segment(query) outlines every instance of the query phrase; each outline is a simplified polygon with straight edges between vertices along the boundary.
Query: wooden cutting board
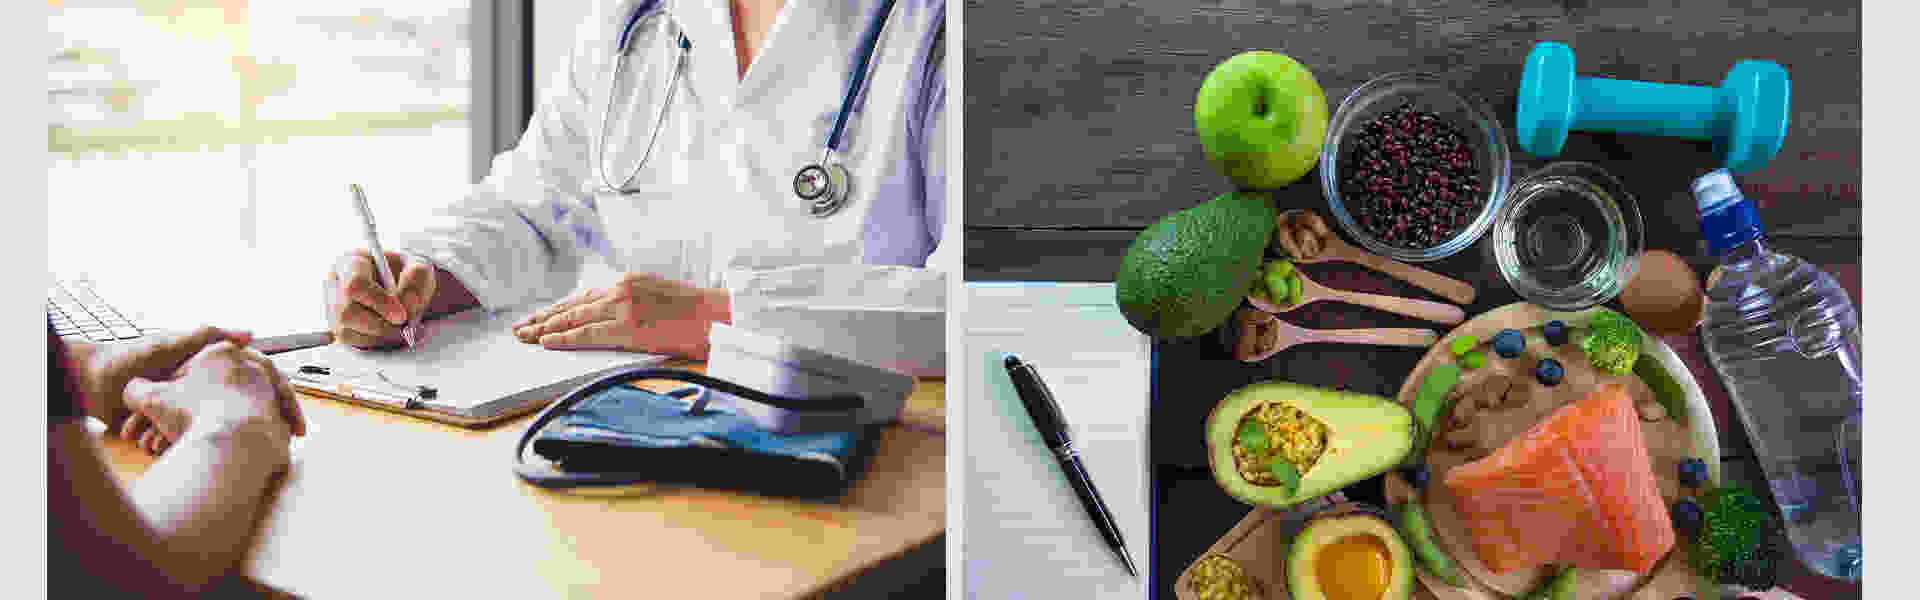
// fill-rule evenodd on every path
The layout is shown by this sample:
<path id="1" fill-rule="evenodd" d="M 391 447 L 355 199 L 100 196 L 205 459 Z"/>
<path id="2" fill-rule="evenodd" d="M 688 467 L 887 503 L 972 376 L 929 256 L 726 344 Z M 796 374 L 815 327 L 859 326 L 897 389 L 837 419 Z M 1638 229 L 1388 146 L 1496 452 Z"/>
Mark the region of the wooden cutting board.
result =
<path id="1" fill-rule="evenodd" d="M 1665 421 L 1641 424 L 1663 497 L 1671 499 L 1678 495 L 1676 463 L 1686 457 L 1700 457 L 1708 466 L 1710 482 L 1720 482 L 1718 433 L 1703 392 L 1673 349 L 1655 336 L 1643 336 L 1642 355 L 1658 360 L 1687 396 L 1687 414 L 1684 428 L 1670 416 Z M 1542 568 L 1496 575 L 1477 560 L 1464 526 L 1441 496 L 1445 491 L 1439 483 L 1447 469 L 1463 462 L 1459 456 L 1444 450 L 1438 439 L 1429 448 L 1430 481 L 1426 503 L 1438 543 L 1459 563 L 1469 579 L 1469 587 L 1456 588 L 1422 571 L 1416 577 L 1439 600 L 1504 600 L 1524 593 L 1543 578 Z M 1458 337 L 1472 335 L 1484 345 L 1501 329 L 1529 330 L 1529 345 L 1536 341 L 1539 325 L 1555 318 L 1581 328 L 1600 308 L 1568 313 L 1554 312 L 1528 303 L 1514 303 L 1483 313 L 1444 336 L 1413 369 L 1396 396 L 1397 401 L 1410 407 L 1427 372 L 1436 365 L 1453 360 L 1447 346 Z M 1665 560 L 1644 578 L 1628 571 L 1582 572 L 1576 586 L 1576 599 L 1639 598 L 1666 600 L 1683 595 L 1692 595 L 1683 561 Z M 1577 348 L 1570 344 L 1552 349 L 1527 348 L 1529 354 L 1546 349 L 1566 366 L 1567 378 L 1557 387 L 1538 386 L 1519 359 L 1500 359 L 1485 345 L 1489 363 L 1481 370 L 1495 370 L 1520 378 L 1513 384 L 1531 386 L 1534 393 L 1552 394 L 1559 403 L 1584 394 L 1604 382 L 1625 383 L 1636 399 L 1651 399 L 1651 392 L 1637 378 L 1604 376 L 1593 371 Z M 1412 497 L 1413 491 L 1398 474 L 1389 474 L 1385 482 L 1386 497 L 1396 500 Z M 1462 372 L 1462 385 L 1488 374 L 1471 370 Z M 1510 437 L 1518 432 L 1506 431 L 1502 437 Z"/>

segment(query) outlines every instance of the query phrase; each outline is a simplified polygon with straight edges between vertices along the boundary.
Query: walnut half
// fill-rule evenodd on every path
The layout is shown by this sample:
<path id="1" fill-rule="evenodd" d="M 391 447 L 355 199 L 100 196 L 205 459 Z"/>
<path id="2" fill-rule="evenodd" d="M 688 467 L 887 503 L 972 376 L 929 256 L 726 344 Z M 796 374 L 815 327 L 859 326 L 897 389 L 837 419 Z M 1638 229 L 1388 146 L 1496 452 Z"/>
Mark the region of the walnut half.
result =
<path id="1" fill-rule="evenodd" d="M 1236 315 L 1232 324 L 1235 334 L 1231 344 L 1234 356 L 1240 361 L 1251 362 L 1270 352 L 1279 342 L 1279 330 L 1276 316 L 1260 310 L 1242 307 Z"/>

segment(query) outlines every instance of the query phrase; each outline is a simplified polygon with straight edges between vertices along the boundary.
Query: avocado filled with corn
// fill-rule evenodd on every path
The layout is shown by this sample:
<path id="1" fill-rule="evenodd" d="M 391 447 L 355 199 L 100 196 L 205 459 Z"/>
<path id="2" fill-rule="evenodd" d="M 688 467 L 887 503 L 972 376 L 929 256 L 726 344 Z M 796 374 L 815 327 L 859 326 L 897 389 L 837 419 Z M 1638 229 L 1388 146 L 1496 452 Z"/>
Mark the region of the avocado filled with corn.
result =
<path id="1" fill-rule="evenodd" d="M 1332 390 L 1279 381 L 1252 384 L 1228 395 L 1215 407 L 1207 422 L 1208 463 L 1216 480 L 1227 493 L 1247 504 L 1283 508 L 1330 493 L 1354 482 L 1376 475 L 1398 464 L 1411 449 L 1415 428 L 1412 416 L 1405 408 L 1380 396 Z"/>

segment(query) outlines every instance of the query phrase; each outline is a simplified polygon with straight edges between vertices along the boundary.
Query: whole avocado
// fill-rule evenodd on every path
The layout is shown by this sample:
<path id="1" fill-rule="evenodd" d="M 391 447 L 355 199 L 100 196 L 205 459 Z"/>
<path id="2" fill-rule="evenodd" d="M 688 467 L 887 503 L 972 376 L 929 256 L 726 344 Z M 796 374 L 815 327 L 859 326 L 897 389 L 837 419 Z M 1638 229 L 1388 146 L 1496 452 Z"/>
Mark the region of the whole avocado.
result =
<path id="1" fill-rule="evenodd" d="M 1189 338 L 1211 331 L 1229 318 L 1259 274 L 1264 250 L 1274 229 L 1275 211 L 1268 193 L 1237 191 L 1223 194 L 1205 203 L 1170 214 L 1141 232 L 1131 245 L 1116 276 L 1116 303 L 1131 326 L 1155 339 Z"/>

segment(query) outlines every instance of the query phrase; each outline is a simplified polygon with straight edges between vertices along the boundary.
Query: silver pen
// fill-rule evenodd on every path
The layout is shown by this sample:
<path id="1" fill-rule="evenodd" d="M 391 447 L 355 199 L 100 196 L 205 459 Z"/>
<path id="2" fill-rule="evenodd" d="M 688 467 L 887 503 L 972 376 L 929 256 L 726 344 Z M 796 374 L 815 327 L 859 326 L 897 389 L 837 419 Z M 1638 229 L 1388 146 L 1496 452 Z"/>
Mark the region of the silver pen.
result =
<path id="1" fill-rule="evenodd" d="M 378 238 L 376 225 L 363 189 L 359 184 L 350 184 L 350 189 L 356 210 L 361 218 L 367 243 L 376 265 L 382 288 L 391 291 L 395 290 L 398 282 L 396 276 L 392 271 Z M 415 346 L 416 330 L 419 315 L 409 315 L 408 323 L 402 328 L 402 337 L 409 348 Z"/>

